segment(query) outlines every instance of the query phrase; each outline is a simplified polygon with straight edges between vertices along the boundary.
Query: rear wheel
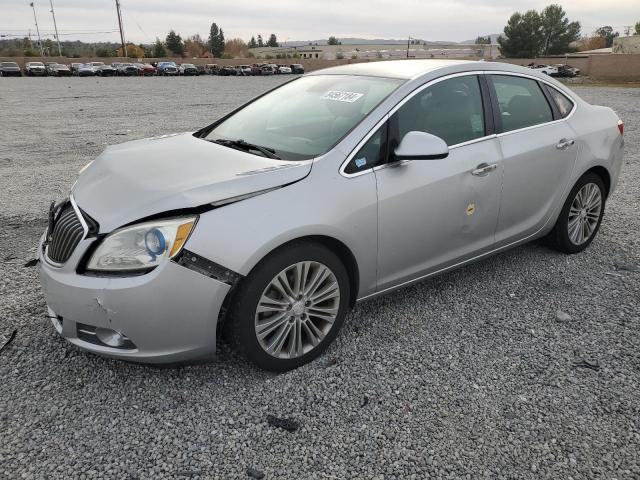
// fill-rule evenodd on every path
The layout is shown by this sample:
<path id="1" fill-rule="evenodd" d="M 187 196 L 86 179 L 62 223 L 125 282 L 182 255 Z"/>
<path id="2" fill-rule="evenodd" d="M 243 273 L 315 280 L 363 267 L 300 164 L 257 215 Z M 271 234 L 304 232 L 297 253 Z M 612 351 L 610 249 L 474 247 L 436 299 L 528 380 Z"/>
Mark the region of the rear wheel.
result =
<path id="1" fill-rule="evenodd" d="M 583 251 L 593 240 L 599 229 L 604 213 L 606 193 L 602 179 L 594 173 L 587 173 L 580 178 L 571 191 L 566 201 L 555 225 L 547 238 L 552 247 L 562 252 L 571 254 Z"/>
<path id="2" fill-rule="evenodd" d="M 242 283 L 234 297 L 226 330 L 232 341 L 250 360 L 263 369 L 275 371 L 286 371 L 307 363 L 321 354 L 336 337 L 349 308 L 350 286 L 347 272 L 341 261 L 332 251 L 320 244 L 308 242 L 300 242 L 291 244 L 273 253 L 261 262 Z"/>

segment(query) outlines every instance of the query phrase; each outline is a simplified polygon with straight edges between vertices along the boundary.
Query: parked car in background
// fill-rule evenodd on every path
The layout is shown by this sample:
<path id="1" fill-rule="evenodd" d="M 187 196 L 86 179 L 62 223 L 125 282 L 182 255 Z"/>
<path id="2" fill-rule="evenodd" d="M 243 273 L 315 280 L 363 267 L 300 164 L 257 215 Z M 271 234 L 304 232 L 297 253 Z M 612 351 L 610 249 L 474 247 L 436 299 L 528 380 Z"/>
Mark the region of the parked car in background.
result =
<path id="1" fill-rule="evenodd" d="M 0 76 L 22 76 L 22 72 L 19 66 L 16 62 L 0 62 Z"/>
<path id="2" fill-rule="evenodd" d="M 41 62 L 26 62 L 24 70 L 25 75 L 30 76 L 45 76 L 46 72 L 45 65 Z"/>
<path id="3" fill-rule="evenodd" d="M 551 76 L 555 76 L 559 73 L 556 67 L 548 65 L 537 65 L 531 68 L 538 71 L 541 73 Z"/>
<path id="4" fill-rule="evenodd" d="M 300 64 L 291 64 L 290 67 L 293 74 L 304 74 L 305 72 L 304 67 Z"/>
<path id="5" fill-rule="evenodd" d="M 137 67 L 132 63 L 121 63 L 116 67 L 117 75 L 120 76 L 135 76 L 139 75 L 139 71 Z"/>
<path id="6" fill-rule="evenodd" d="M 64 76 L 70 76 L 73 74 L 68 66 L 64 64 L 56 63 L 57 64 L 50 65 L 49 72 L 50 75 L 59 77 Z"/>
<path id="7" fill-rule="evenodd" d="M 144 76 L 151 76 L 156 75 L 157 71 L 156 67 L 148 63 L 145 64 L 141 63 L 134 63 L 134 65 L 137 69 L 138 70 L 138 74 Z"/>
<path id="8" fill-rule="evenodd" d="M 95 67 L 95 72 L 97 76 L 107 77 L 108 76 L 116 76 L 117 74 L 117 70 L 110 65 L 103 64 Z"/>
<path id="9" fill-rule="evenodd" d="M 252 69 L 253 68 L 249 65 L 241 65 L 237 67 L 237 68 L 241 75 L 246 76 L 250 76 L 253 74 Z"/>
<path id="10" fill-rule="evenodd" d="M 58 63 L 54 62 L 46 62 L 45 65 L 46 74 L 49 76 L 53 76 L 54 74 L 54 66 Z"/>
<path id="11" fill-rule="evenodd" d="M 220 67 L 216 64 L 206 64 L 204 67 L 205 70 L 207 74 L 212 75 L 217 75 L 219 71 Z"/>
<path id="12" fill-rule="evenodd" d="M 580 70 L 565 64 L 557 64 L 552 66 L 557 69 L 557 74 L 551 76 L 569 78 L 575 77 L 580 74 Z"/>
<path id="13" fill-rule="evenodd" d="M 83 64 L 79 63 L 71 63 L 70 66 L 71 73 L 76 76 L 78 75 L 78 71 L 80 67 Z"/>
<path id="14" fill-rule="evenodd" d="M 186 76 L 196 76 L 199 74 L 197 69 L 194 64 L 184 64 L 180 65 L 180 74 Z"/>
<path id="15" fill-rule="evenodd" d="M 178 76 L 178 68 L 175 62 L 159 62 L 157 65 L 157 74 L 160 76 Z"/>
<path id="16" fill-rule="evenodd" d="M 292 73 L 292 69 L 289 67 L 285 65 L 278 65 L 278 73 L 281 74 L 290 74 Z"/>
<path id="17" fill-rule="evenodd" d="M 265 64 L 260 67 L 260 74 L 263 75 L 273 75 L 277 73 L 277 70 L 275 65 L 269 64 Z"/>
<path id="18" fill-rule="evenodd" d="M 239 75 L 237 71 L 234 67 L 230 66 L 224 66 L 218 70 L 218 75 L 223 76 L 234 76 Z"/>
<path id="19" fill-rule="evenodd" d="M 204 65 L 199 64 L 195 66 L 198 72 L 198 75 L 205 75 L 209 73 L 206 70 Z"/>
<path id="20" fill-rule="evenodd" d="M 77 69 L 77 75 L 81 77 L 90 76 L 95 76 L 96 72 L 96 67 L 89 63 L 87 64 L 80 64 Z"/>
<path id="21" fill-rule="evenodd" d="M 433 60 L 406 60 L 346 65 L 318 71 L 274 89 L 197 132 L 143 139 L 108 148 L 81 172 L 67 201 L 50 209 L 48 226 L 37 249 L 48 318 L 58 333 L 82 349 L 130 361 L 164 363 L 214 357 L 218 322 L 234 347 L 263 369 L 282 371 L 301 366 L 321 354 L 336 337 L 348 313 L 355 304 L 543 237 L 558 251 L 573 255 L 586 249 L 597 235 L 607 202 L 618 181 L 624 153 L 624 125 L 612 109 L 587 103 L 568 88 L 543 73 L 504 63 Z"/>

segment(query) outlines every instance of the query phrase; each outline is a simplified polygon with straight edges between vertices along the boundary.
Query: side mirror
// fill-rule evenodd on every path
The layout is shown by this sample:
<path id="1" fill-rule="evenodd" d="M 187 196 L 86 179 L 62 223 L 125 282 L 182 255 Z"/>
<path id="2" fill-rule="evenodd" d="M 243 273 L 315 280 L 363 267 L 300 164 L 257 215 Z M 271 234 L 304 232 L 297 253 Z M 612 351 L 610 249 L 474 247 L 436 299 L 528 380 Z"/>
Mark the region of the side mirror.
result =
<path id="1" fill-rule="evenodd" d="M 439 137 L 422 131 L 409 131 L 402 139 L 400 143 L 394 152 L 395 160 L 429 160 L 442 159 L 447 157 L 449 153 L 448 147 L 445 141 Z"/>

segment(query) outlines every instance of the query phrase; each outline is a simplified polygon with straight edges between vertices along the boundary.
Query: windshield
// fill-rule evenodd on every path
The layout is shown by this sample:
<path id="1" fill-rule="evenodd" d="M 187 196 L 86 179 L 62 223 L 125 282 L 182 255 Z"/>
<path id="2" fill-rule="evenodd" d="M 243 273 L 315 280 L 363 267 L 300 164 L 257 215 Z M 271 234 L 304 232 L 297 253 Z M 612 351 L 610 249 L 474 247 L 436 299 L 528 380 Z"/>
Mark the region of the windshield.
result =
<path id="1" fill-rule="evenodd" d="M 18 66 L 17 63 L 13 62 L 3 62 L 2 61 L 1 66 L 6 67 L 16 67 Z"/>
<path id="2" fill-rule="evenodd" d="M 204 137 L 210 140 L 240 140 L 271 149 L 282 159 L 293 160 L 308 159 L 324 154 L 330 149 L 396 88 L 401 84 L 403 80 L 362 76 L 338 75 L 320 75 L 301 78 L 286 84 L 251 103 L 215 127 Z"/>

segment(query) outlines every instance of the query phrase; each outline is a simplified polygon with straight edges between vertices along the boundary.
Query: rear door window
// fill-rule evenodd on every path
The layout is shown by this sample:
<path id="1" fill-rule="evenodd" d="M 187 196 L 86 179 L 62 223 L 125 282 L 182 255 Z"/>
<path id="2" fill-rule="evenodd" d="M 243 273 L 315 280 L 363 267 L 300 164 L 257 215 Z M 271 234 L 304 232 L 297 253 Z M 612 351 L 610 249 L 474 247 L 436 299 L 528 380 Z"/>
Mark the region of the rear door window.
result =
<path id="1" fill-rule="evenodd" d="M 490 75 L 494 86 L 502 122 L 502 131 L 507 132 L 553 121 L 553 112 L 542 90 L 537 81 L 528 78 L 505 75 Z"/>
<path id="2" fill-rule="evenodd" d="M 561 117 L 564 118 L 572 111 L 574 104 L 569 98 L 559 91 L 551 86 L 546 86 L 547 90 L 555 103 L 557 107 Z"/>

